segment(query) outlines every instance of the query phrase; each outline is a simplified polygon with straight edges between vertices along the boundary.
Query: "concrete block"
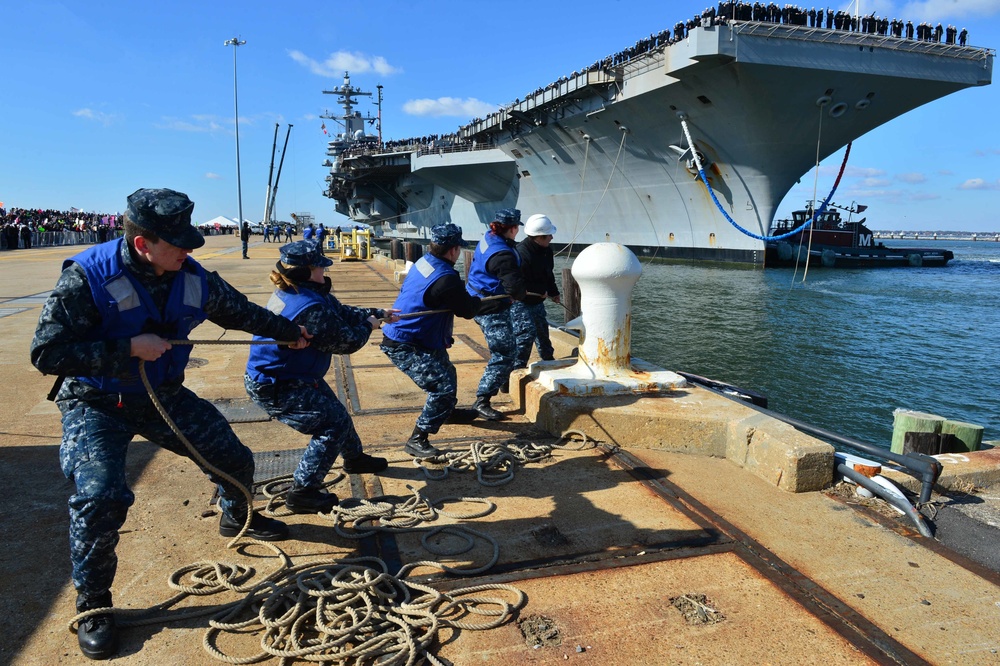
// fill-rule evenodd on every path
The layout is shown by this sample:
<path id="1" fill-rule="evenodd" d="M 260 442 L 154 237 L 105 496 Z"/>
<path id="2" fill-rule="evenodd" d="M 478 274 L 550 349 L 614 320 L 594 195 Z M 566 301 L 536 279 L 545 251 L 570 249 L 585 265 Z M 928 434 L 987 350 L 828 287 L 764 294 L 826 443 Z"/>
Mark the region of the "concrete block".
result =
<path id="1" fill-rule="evenodd" d="M 782 489 L 792 492 L 806 492 L 820 490 L 832 482 L 834 466 L 834 447 L 799 431 L 787 424 L 762 414 L 754 412 L 751 416 L 730 424 L 727 457 L 752 473 Z"/>
<path id="2" fill-rule="evenodd" d="M 512 375 L 511 396 L 516 407 L 545 431 L 557 435 L 571 429 L 580 430 L 596 440 L 626 448 L 643 448 L 729 458 L 750 472 L 789 492 L 818 491 L 832 483 L 834 465 L 833 447 L 747 406 L 696 386 L 650 394 L 610 396 L 573 396 L 550 391 L 531 379 L 528 371 L 522 370 Z"/>

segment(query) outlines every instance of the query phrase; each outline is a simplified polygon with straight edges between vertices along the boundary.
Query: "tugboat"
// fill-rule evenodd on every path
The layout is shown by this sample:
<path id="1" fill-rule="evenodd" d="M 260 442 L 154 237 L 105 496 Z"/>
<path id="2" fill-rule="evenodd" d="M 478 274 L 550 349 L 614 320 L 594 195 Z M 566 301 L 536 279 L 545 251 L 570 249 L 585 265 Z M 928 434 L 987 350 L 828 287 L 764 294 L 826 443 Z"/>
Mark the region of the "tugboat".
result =
<path id="1" fill-rule="evenodd" d="M 827 209 L 817 215 L 813 223 L 797 233 L 777 241 L 768 241 L 765 248 L 765 266 L 774 267 L 804 265 L 807 258 L 811 266 L 864 268 L 875 267 L 943 267 L 955 256 L 951 250 L 923 248 L 893 248 L 874 242 L 874 234 L 865 224 L 866 218 L 854 220 L 854 216 L 865 211 L 867 206 L 853 204 L 847 207 L 830 204 Z M 804 210 L 793 211 L 791 219 L 774 220 L 770 229 L 769 236 L 780 236 L 803 226 L 814 215 L 811 201 Z M 840 211 L 845 211 L 848 215 L 845 220 Z"/>

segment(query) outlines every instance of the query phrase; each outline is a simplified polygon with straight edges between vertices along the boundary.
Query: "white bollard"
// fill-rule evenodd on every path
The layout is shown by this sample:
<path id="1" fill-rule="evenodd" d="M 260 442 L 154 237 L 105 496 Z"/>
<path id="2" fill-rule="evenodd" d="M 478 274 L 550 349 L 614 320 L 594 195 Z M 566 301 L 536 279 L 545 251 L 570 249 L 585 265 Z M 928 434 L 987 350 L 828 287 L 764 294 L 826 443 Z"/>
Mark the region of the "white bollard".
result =
<path id="1" fill-rule="evenodd" d="M 577 362 L 553 361 L 535 363 L 531 367 L 531 378 L 550 389 L 564 394 L 581 395 L 609 395 L 666 390 L 685 387 L 687 382 L 679 375 L 631 357 L 631 293 L 642 272 L 641 264 L 633 253 L 623 245 L 605 242 L 592 245 L 584 249 L 573 262 L 572 273 L 581 290 L 581 317 L 567 323 L 567 327 L 581 331 Z"/>
<path id="2" fill-rule="evenodd" d="M 596 379 L 632 373 L 630 352 L 631 338 L 631 293 L 642 272 L 641 264 L 633 253 L 623 245 L 605 242 L 592 245 L 584 249 L 572 264 L 572 275 L 579 285 L 581 297 L 581 317 L 567 324 L 567 328 L 575 328 L 581 331 L 578 364 L 584 364 L 592 370 Z"/>

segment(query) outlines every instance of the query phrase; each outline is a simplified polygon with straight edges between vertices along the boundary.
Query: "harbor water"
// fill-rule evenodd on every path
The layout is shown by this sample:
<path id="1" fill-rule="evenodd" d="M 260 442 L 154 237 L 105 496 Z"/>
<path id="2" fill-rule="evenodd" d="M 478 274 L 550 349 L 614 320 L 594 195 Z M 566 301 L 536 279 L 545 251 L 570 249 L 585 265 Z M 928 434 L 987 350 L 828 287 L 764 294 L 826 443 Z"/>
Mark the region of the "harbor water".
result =
<path id="1" fill-rule="evenodd" d="M 895 408 L 918 410 L 985 426 L 984 439 L 1000 438 L 1000 374 L 996 371 L 1000 350 L 1000 242 L 933 241 L 919 244 L 952 249 L 956 258 L 943 268 L 853 269 L 810 269 L 803 283 L 803 269 L 756 269 L 646 262 L 633 296 L 632 354 L 670 370 L 690 372 L 766 394 L 771 409 L 843 435 L 889 448 Z M 550 321 L 563 322 L 561 308 L 549 304 Z M 918 246 L 904 241 L 892 241 L 892 247 Z M 566 261 L 557 256 L 557 274 Z"/>

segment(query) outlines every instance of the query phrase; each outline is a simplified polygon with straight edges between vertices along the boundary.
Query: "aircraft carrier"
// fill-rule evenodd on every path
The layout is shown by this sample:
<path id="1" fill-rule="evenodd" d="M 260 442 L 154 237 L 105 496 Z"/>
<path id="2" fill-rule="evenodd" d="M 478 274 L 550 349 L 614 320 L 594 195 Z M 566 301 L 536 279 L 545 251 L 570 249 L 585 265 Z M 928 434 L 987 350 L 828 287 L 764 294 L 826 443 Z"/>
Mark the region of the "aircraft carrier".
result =
<path id="1" fill-rule="evenodd" d="M 391 147 L 364 132 L 366 118 L 354 109 L 359 95 L 369 95 L 350 84 L 349 76 L 333 91 L 344 113 L 334 117 L 345 129 L 328 146 L 327 196 L 335 200 L 337 211 L 390 237 L 424 240 L 431 226 L 448 220 L 461 226 L 467 238 L 479 239 L 499 207 L 518 207 L 526 215 L 542 211 L 560 227 L 555 246 L 582 246 L 608 240 L 630 246 L 639 256 L 763 264 L 765 240 L 777 206 L 797 180 L 826 157 L 875 128 L 915 108 L 962 89 L 991 84 L 994 49 L 831 29 L 753 21 L 704 21 L 677 39 L 615 63 L 576 72 L 434 141 L 394 142 Z"/>

